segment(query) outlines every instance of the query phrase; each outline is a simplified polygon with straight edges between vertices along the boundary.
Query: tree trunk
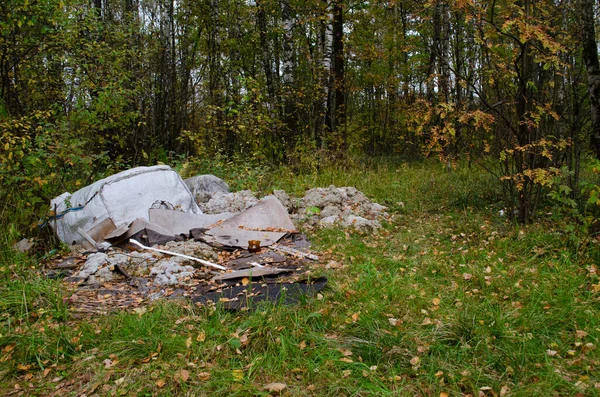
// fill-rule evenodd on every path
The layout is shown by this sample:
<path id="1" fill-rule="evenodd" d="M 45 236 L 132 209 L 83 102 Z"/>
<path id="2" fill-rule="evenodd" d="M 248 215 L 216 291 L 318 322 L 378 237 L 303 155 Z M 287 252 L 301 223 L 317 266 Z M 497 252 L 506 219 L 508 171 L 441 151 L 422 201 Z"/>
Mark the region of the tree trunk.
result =
<path id="1" fill-rule="evenodd" d="M 334 102 L 331 110 L 331 131 L 341 130 L 342 134 L 342 143 L 344 150 L 346 146 L 345 121 L 345 95 L 344 72 L 344 57 L 343 34 L 343 6 L 340 0 L 336 0 L 333 5 L 333 44 L 332 53 L 334 74 L 333 72 Z"/>
<path id="2" fill-rule="evenodd" d="M 595 0 L 582 0 L 581 14 L 582 22 L 582 36 L 583 58 L 586 66 L 588 83 L 588 91 L 591 110 L 592 127 L 591 142 L 593 148 L 597 159 L 600 159 L 600 65 L 598 57 L 597 46 L 595 38 L 594 9 Z"/>

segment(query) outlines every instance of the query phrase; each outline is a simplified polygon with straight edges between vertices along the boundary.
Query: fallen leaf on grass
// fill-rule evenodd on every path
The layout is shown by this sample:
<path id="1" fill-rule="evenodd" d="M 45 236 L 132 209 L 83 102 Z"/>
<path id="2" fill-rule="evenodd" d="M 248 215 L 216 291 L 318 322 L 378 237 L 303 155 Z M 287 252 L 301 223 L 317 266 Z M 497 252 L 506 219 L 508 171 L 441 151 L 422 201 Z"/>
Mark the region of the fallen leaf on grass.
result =
<path id="1" fill-rule="evenodd" d="M 188 370 L 182 369 L 180 371 L 176 372 L 174 376 L 175 380 L 181 381 L 185 383 L 186 382 L 188 381 L 190 375 Z"/>
<path id="2" fill-rule="evenodd" d="M 557 355 L 559 353 L 555 350 L 548 349 L 546 352 L 548 356 L 553 357 Z"/>
<path id="3" fill-rule="evenodd" d="M 410 364 L 414 366 L 419 364 L 420 362 L 420 357 L 416 356 L 412 358 L 411 357 Z"/>
<path id="4" fill-rule="evenodd" d="M 469 273 L 463 273 L 462 276 L 464 280 L 468 280 L 472 279 L 473 275 Z"/>
<path id="5" fill-rule="evenodd" d="M 436 297 L 437 298 L 433 298 L 432 303 L 437 306 L 439 305 L 441 301 L 440 299 Z"/>
<path id="6" fill-rule="evenodd" d="M 244 374 L 242 370 L 233 370 L 232 373 L 233 379 L 236 381 L 240 381 L 244 378 Z"/>
<path id="7" fill-rule="evenodd" d="M 196 338 L 196 341 L 200 342 L 204 342 L 206 338 L 206 335 L 204 331 L 203 331 L 201 332 L 200 332 Z"/>
<path id="8" fill-rule="evenodd" d="M 188 337 L 185 342 L 187 348 L 189 349 L 191 347 L 192 343 L 192 338 L 190 337 Z"/>
<path id="9" fill-rule="evenodd" d="M 301 341 L 298 345 L 298 347 L 300 350 L 304 350 L 306 347 L 306 343 L 305 341 Z"/>
<path id="10" fill-rule="evenodd" d="M 210 372 L 200 372 L 198 375 L 199 380 L 202 381 L 207 381 L 211 376 Z"/>
<path id="11" fill-rule="evenodd" d="M 147 309 L 144 307 L 137 307 L 132 310 L 137 314 L 141 316 L 147 312 Z"/>
<path id="12" fill-rule="evenodd" d="M 440 392 L 439 397 L 449 397 L 449 393 L 445 392 Z"/>
<path id="13" fill-rule="evenodd" d="M 166 380 L 160 379 L 154 384 L 159 388 L 165 387 L 164 386 L 166 382 L 164 381 Z"/>
<path id="14" fill-rule="evenodd" d="M 587 343 L 582 347 L 582 351 L 584 352 L 588 352 L 594 350 L 595 350 L 596 346 L 592 343 Z"/>
<path id="15" fill-rule="evenodd" d="M 285 389 L 288 386 L 284 383 L 274 382 L 275 383 L 270 383 L 264 386 L 263 389 L 267 390 L 269 392 L 276 392 L 278 393 Z"/>

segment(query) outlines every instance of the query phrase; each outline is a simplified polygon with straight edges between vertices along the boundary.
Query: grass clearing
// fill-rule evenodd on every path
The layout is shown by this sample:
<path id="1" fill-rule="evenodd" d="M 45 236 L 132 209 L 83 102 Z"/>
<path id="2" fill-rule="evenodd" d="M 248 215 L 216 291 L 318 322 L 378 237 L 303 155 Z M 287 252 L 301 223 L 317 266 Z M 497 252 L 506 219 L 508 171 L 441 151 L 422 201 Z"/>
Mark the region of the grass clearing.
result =
<path id="1" fill-rule="evenodd" d="M 265 305 L 250 313 L 236 313 L 195 307 L 186 301 L 156 302 L 144 314 L 125 313 L 81 319 L 71 317 L 60 283 L 40 277 L 34 260 L 3 247 L 0 277 L 0 372 L 3 394 L 26 395 L 135 395 L 140 396 L 269 395 L 263 386 L 276 381 L 288 385 L 280 394 L 294 396 L 438 396 L 445 392 L 452 396 L 600 395 L 600 284 L 596 261 L 599 249 L 595 240 L 578 249 L 570 243 L 561 223 L 543 219 L 529 227 L 516 227 L 498 215 L 499 193 L 488 174 L 462 166 L 450 175 L 433 163 L 378 165 L 344 170 L 328 169 L 313 175 L 295 176 L 282 168 L 266 177 L 264 184 L 300 195 L 306 188 L 321 186 L 355 186 L 373 200 L 390 206 L 396 214 L 380 233 L 368 236 L 336 230 L 307 231 L 322 259 L 313 273 L 326 275 L 331 282 L 318 299 L 308 299 L 295 306 Z"/>

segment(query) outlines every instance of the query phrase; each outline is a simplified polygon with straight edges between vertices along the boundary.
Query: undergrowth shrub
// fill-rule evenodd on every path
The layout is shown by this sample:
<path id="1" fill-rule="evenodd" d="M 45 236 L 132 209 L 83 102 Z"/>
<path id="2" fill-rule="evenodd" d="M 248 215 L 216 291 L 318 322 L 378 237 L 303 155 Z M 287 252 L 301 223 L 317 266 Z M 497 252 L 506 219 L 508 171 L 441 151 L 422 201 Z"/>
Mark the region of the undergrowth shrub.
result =
<path id="1" fill-rule="evenodd" d="M 30 234 L 34 229 L 39 219 L 48 213 L 50 200 L 65 191 L 70 191 L 84 186 L 95 179 L 100 171 L 112 173 L 107 154 L 94 152 L 86 138 L 69 129 L 66 123 L 52 111 L 34 111 L 28 115 L 18 118 L 5 118 L 0 120 L 0 224 L 14 224 L 19 232 Z"/>

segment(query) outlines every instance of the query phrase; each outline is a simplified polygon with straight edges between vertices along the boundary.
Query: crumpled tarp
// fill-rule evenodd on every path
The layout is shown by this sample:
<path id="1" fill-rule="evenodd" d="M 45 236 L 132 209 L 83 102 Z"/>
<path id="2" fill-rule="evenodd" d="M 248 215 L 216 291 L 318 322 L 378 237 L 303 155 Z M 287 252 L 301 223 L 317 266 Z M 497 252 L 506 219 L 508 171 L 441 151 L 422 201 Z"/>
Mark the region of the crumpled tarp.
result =
<path id="1" fill-rule="evenodd" d="M 51 211 L 56 210 L 49 222 L 61 240 L 68 244 L 80 243 L 85 240 L 80 230 L 87 233 L 96 229 L 102 224 L 114 229 L 129 224 L 137 218 L 149 219 L 149 209 L 154 205 L 161 204 L 187 213 L 201 213 L 190 191 L 177 172 L 165 165 L 149 167 L 139 167 L 124 171 L 98 181 L 71 194 L 66 192 L 51 201 Z M 102 226 L 102 235 L 111 232 Z"/>

